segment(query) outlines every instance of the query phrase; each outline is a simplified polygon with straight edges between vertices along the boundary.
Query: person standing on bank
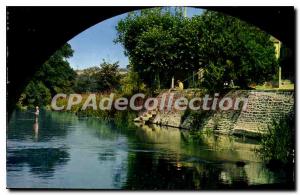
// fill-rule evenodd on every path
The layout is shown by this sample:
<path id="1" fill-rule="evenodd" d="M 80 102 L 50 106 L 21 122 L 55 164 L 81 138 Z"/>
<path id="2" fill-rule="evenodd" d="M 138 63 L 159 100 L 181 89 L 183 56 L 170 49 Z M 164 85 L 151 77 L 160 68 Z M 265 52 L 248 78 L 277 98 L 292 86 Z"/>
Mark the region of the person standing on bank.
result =
<path id="1" fill-rule="evenodd" d="M 184 87 L 183 83 L 179 80 L 177 81 L 179 90 L 183 90 L 184 88 Z"/>

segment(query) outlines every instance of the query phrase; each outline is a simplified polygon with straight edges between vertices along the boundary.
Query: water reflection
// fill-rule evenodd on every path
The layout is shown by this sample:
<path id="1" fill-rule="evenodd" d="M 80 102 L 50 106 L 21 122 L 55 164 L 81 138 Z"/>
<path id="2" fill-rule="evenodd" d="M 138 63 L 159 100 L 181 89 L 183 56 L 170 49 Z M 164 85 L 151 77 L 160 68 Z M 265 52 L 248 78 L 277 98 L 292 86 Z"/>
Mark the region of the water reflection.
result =
<path id="1" fill-rule="evenodd" d="M 67 133 L 67 131 L 72 124 L 74 124 L 74 121 L 68 121 L 66 115 L 56 116 L 61 113 L 54 114 L 51 112 L 47 112 L 41 111 L 38 117 L 34 117 L 33 112 L 21 112 L 17 111 L 13 113 L 11 118 L 9 122 L 9 126 L 7 130 L 7 137 L 11 140 L 25 141 L 29 141 L 33 139 L 37 136 L 39 137 L 38 142 L 46 142 L 50 141 L 54 139 L 64 139 Z M 32 132 L 32 127 L 33 129 L 33 135 Z M 73 116 L 72 118 L 77 118 Z M 70 113 L 68 116 L 70 117 Z"/>
<path id="2" fill-rule="evenodd" d="M 132 155 L 129 159 L 133 167 L 129 170 L 129 179 L 125 188 L 146 189 L 150 186 L 154 189 L 210 189 L 231 187 L 242 188 L 250 185 L 267 184 L 287 182 L 287 174 L 275 173 L 268 170 L 253 150 L 258 147 L 257 141 L 238 138 L 225 135 L 203 134 L 198 143 L 190 143 L 189 140 L 191 135 L 187 132 L 179 130 L 175 128 L 167 128 L 154 125 L 141 125 L 141 131 L 137 131 L 137 136 L 141 142 L 151 144 L 152 149 L 157 149 L 160 153 L 155 152 L 151 153 L 139 153 Z M 142 178 L 136 186 L 137 181 L 132 181 L 132 178 Z M 159 178 L 166 178 L 167 181 L 162 182 Z M 147 177 L 142 176 L 146 170 Z M 142 174 L 135 170 L 143 170 Z"/>
<path id="3" fill-rule="evenodd" d="M 79 118 L 69 113 L 47 112 L 41 111 L 38 119 L 33 118 L 32 113 L 20 112 L 15 112 L 10 121 L 7 132 L 7 179 L 8 187 L 21 188 L 68 188 L 109 189 L 145 189 L 149 190 L 158 189 L 164 190 L 171 189 L 209 189 L 244 188 L 249 186 L 265 184 L 274 184 L 271 188 L 280 184 L 285 184 L 289 181 L 286 171 L 271 172 L 256 156 L 254 150 L 258 146 L 255 140 L 245 140 L 228 136 L 204 134 L 194 140 L 188 131 L 181 131 L 175 128 L 163 128 L 155 125 L 151 126 L 122 127 L 122 125 L 91 118 Z"/>
<path id="4" fill-rule="evenodd" d="M 38 116 L 35 116 L 35 121 L 33 125 L 34 135 L 36 141 L 38 141 L 38 137 L 39 127 L 38 120 Z"/>
<path id="5" fill-rule="evenodd" d="M 29 166 L 30 170 L 30 172 L 41 177 L 52 177 L 55 170 L 57 166 L 61 166 L 66 164 L 66 163 L 69 159 L 69 155 L 67 151 L 63 149 L 57 148 L 42 148 L 38 149 L 26 149 L 14 150 L 8 151 L 7 160 L 7 169 L 8 171 L 12 171 L 17 169 L 21 169 L 25 166 Z"/>

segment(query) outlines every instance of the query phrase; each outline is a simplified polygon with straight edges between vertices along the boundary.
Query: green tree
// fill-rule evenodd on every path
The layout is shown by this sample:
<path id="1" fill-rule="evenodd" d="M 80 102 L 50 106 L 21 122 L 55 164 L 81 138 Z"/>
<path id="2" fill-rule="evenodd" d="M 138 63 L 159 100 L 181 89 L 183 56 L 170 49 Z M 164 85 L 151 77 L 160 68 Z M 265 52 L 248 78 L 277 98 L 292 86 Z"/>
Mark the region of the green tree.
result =
<path id="1" fill-rule="evenodd" d="M 91 92 L 100 92 L 111 91 L 120 87 L 121 77 L 118 62 L 113 63 L 109 63 L 104 60 L 103 61 L 99 67 L 94 67 L 88 68 L 84 70 L 77 76 L 74 88 L 75 91 L 80 93 Z"/>
<path id="2" fill-rule="evenodd" d="M 70 45 L 68 43 L 54 53 L 41 67 L 37 72 L 34 79 L 37 80 L 43 81 L 46 87 L 50 90 L 52 96 L 53 95 L 57 93 L 69 93 L 73 91 L 73 87 L 75 80 L 76 75 L 75 71 L 71 68 L 67 60 L 67 58 L 72 57 L 73 55 L 73 51 Z"/>
<path id="3" fill-rule="evenodd" d="M 219 13 L 218 12 L 206 11 L 203 15 L 194 17 L 194 20 L 198 21 L 198 30 L 201 37 L 199 44 L 199 52 L 201 53 L 203 62 L 206 68 L 203 85 L 207 88 L 214 89 L 221 89 L 224 82 L 228 82 L 232 80 L 238 85 L 243 88 L 247 88 L 250 83 L 255 83 L 259 84 L 272 78 L 276 71 L 278 64 L 275 55 L 275 49 L 273 44 L 270 39 L 271 37 L 263 31 L 258 28 L 236 18 Z"/>
<path id="4" fill-rule="evenodd" d="M 257 28 L 235 18 L 211 11 L 205 11 L 204 14 L 190 18 L 184 17 L 180 8 L 172 12 L 168 9 L 158 8 L 154 8 L 131 13 L 124 19 L 119 22 L 116 28 L 118 33 L 116 40 L 124 46 L 126 55 L 128 55 L 133 71 L 138 73 L 141 80 L 148 86 L 154 88 L 165 87 L 169 87 L 172 75 L 177 79 L 184 80 L 200 68 L 204 67 L 204 81 L 201 86 L 211 90 L 218 90 L 223 88 L 223 83 L 232 81 L 243 88 L 247 88 L 250 83 L 254 82 L 259 84 L 272 78 L 277 68 L 277 61 L 275 57 L 275 49 L 269 35 Z"/>
<path id="5" fill-rule="evenodd" d="M 128 96 L 132 95 L 136 93 L 147 93 L 146 88 L 146 86 L 141 80 L 138 73 L 131 70 L 129 70 L 127 74 L 121 79 L 121 90 L 124 95 L 128 95 Z"/>
<path id="6" fill-rule="evenodd" d="M 90 68 L 84 69 L 82 73 L 81 73 L 77 76 L 74 88 L 75 91 L 79 93 L 92 92 L 97 92 L 98 90 L 98 83 L 96 75 L 97 71 L 98 73 L 100 69 L 99 67 L 92 67 Z"/>
<path id="7" fill-rule="evenodd" d="M 58 50 L 41 66 L 23 92 L 20 104 L 24 106 L 37 106 L 35 105 L 44 106 L 49 104 L 51 100 L 51 96 L 53 96 L 57 93 L 68 93 L 72 92 L 76 74 L 72 68 L 70 67 L 68 62 L 69 61 L 65 60 L 73 55 L 73 50 L 69 44 L 65 44 L 63 47 Z"/>
<path id="8" fill-rule="evenodd" d="M 99 71 L 95 73 L 96 81 L 98 85 L 98 90 L 101 91 L 111 91 L 115 89 L 119 88 L 121 76 L 119 72 L 119 67 L 118 62 L 113 63 L 109 63 L 104 60 L 103 61 L 100 65 L 100 67 Z"/>
<path id="9" fill-rule="evenodd" d="M 30 81 L 28 85 L 27 85 L 23 94 L 23 101 L 20 103 L 23 105 L 28 105 L 29 107 L 38 106 L 43 106 L 49 104 L 49 103 L 51 100 L 51 94 L 49 89 L 44 85 L 42 81 L 41 81 L 33 80 L 35 81 Z"/>
<path id="10" fill-rule="evenodd" d="M 179 79 L 186 77 L 186 73 L 194 69 L 200 64 L 197 48 L 198 37 L 194 28 L 190 23 L 190 19 L 183 16 L 182 12 L 179 8 L 172 14 L 170 10 L 161 8 L 157 8 L 153 9 L 148 9 L 137 12 L 130 13 L 127 18 L 119 22 L 116 28 L 118 32 L 117 40 L 115 41 L 120 43 L 124 46 L 126 55 L 128 55 L 130 60 L 132 71 L 137 72 L 144 83 L 148 86 L 154 88 L 165 87 L 169 86 L 172 75 L 175 75 Z"/>

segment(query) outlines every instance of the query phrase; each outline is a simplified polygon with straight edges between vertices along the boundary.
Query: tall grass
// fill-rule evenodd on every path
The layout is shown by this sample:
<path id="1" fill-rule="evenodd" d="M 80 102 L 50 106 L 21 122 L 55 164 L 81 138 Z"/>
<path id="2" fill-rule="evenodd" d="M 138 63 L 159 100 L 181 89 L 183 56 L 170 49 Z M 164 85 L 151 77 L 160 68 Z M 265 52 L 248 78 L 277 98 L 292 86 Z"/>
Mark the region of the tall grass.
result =
<path id="1" fill-rule="evenodd" d="M 74 113 L 79 116 L 95 117 L 100 118 L 104 120 L 113 120 L 118 123 L 122 123 L 126 122 L 127 124 L 130 120 L 134 121 L 132 120 L 137 116 L 137 112 L 128 109 L 123 111 L 121 111 L 115 110 L 113 104 L 110 110 L 102 110 L 99 108 L 99 104 L 101 99 L 107 97 L 109 97 L 110 93 L 99 93 L 97 94 L 96 95 L 96 101 L 97 109 L 95 110 L 91 107 L 87 107 L 84 111 L 82 108 L 89 95 L 90 94 L 81 94 L 82 98 L 82 100 L 79 104 L 72 106 L 70 110 L 66 110 L 67 105 L 68 103 L 68 99 L 66 98 L 58 99 L 57 102 L 57 106 L 64 106 L 63 112 L 64 111 Z M 119 94 L 115 94 L 114 97 L 113 101 L 122 96 Z"/>
<path id="2" fill-rule="evenodd" d="M 269 161 L 274 160 L 279 161 L 285 164 L 290 163 L 292 163 L 294 159 L 295 139 L 295 118 L 294 114 L 290 114 L 290 115 L 284 117 L 279 120 L 273 120 L 273 121 L 272 125 L 268 127 L 268 133 L 262 136 L 261 143 L 261 148 L 257 150 L 259 154 L 264 160 Z"/>

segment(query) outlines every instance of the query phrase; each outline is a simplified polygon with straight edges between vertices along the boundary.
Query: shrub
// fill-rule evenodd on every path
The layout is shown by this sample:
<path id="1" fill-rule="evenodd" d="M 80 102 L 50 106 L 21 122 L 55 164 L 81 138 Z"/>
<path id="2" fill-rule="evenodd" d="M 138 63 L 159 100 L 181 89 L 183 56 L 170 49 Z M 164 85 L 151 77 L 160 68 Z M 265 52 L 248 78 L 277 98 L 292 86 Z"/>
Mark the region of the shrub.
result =
<path id="1" fill-rule="evenodd" d="M 261 148 L 257 150 L 261 157 L 265 160 L 273 160 L 280 161 L 285 164 L 291 162 L 293 162 L 294 154 L 294 149 L 295 145 L 294 143 L 295 127 L 294 114 L 290 114 L 290 115 L 284 117 L 279 120 L 274 120 L 271 126 L 268 127 L 268 133 L 262 136 L 261 143 Z"/>

